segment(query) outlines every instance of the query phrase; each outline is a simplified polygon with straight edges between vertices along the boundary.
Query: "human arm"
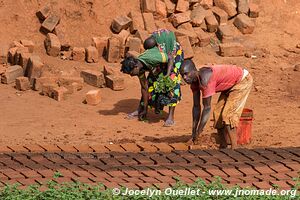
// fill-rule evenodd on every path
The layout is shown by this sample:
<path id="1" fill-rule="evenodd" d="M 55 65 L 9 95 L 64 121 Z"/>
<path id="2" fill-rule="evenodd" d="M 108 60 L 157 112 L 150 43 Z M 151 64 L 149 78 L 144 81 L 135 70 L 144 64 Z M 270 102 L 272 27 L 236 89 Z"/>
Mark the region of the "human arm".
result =
<path id="1" fill-rule="evenodd" d="M 197 133 L 197 128 L 199 123 L 201 111 L 200 98 L 200 90 L 198 90 L 193 92 L 193 103 L 192 116 L 193 120 L 192 129 L 192 139 L 194 140 L 195 137 Z"/>
<path id="2" fill-rule="evenodd" d="M 172 68 L 173 70 L 174 65 L 174 61 L 173 57 L 169 52 L 168 57 L 168 61 L 167 68 L 168 66 L 167 72 L 167 76 L 169 76 L 171 72 Z"/>
<path id="3" fill-rule="evenodd" d="M 140 109 L 139 112 L 139 119 L 142 120 L 146 118 L 148 106 L 148 84 L 145 73 L 143 73 L 143 74 L 139 76 L 139 79 L 141 87 L 141 92 L 143 103 L 143 109 Z"/>
<path id="4" fill-rule="evenodd" d="M 193 138 L 195 142 L 198 138 L 199 134 L 201 134 L 202 133 L 205 126 L 209 118 L 211 110 L 211 102 L 212 96 L 207 97 L 202 99 L 203 107 L 201 118 L 199 125 L 197 129 L 195 137 Z"/>

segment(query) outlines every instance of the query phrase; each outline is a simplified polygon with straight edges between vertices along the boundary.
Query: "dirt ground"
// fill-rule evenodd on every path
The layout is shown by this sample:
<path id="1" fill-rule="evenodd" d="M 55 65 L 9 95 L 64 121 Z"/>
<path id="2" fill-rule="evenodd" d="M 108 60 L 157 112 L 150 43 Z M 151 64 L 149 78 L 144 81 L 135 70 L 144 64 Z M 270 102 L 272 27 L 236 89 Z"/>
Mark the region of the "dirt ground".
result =
<path id="1" fill-rule="evenodd" d="M 54 144 L 85 144 L 135 142 L 163 142 L 170 143 L 187 141 L 191 134 L 192 114 L 192 93 L 187 85 L 182 87 L 183 93 L 183 99 L 176 109 L 175 117 L 176 125 L 170 128 L 162 127 L 166 114 L 156 115 L 150 111 L 148 123 L 125 119 L 126 115 L 137 107 L 140 95 L 140 91 L 137 78 L 126 77 L 126 89 L 118 92 L 105 88 L 101 89 L 102 95 L 102 102 L 96 106 L 89 106 L 82 103 L 86 92 L 94 87 L 86 85 L 83 90 L 70 96 L 66 101 L 60 102 L 40 95 L 34 91 L 21 92 L 14 89 L 13 85 L 0 84 L 0 145 L 39 144 L 49 143 Z M 300 31 L 299 27 L 300 15 L 300 0 L 264 0 L 259 2 L 261 9 L 260 16 L 256 21 L 256 27 L 253 34 L 241 37 L 248 48 L 252 48 L 252 58 L 243 57 L 235 58 L 222 58 L 215 53 L 214 46 L 196 49 L 194 61 L 199 65 L 210 63 L 232 63 L 246 67 L 254 77 L 254 88 L 249 97 L 246 107 L 254 110 L 254 117 L 251 143 L 245 147 L 269 147 L 300 146 L 300 71 L 293 71 L 294 64 L 300 64 L 300 49 L 295 46 L 300 43 Z M 113 18 L 120 14 L 125 14 L 132 9 L 138 9 L 138 0 L 105 0 L 101 1 L 75 0 L 65 0 L 57 1 L 53 0 L 54 6 L 62 15 L 61 24 L 65 29 L 68 38 L 73 46 L 88 46 L 93 36 L 106 36 L 111 34 L 108 28 Z M 31 39 L 37 44 L 36 53 L 58 74 L 78 75 L 81 69 L 90 68 L 101 69 L 105 61 L 103 60 L 96 64 L 89 64 L 71 61 L 64 61 L 46 55 L 43 45 L 44 35 L 39 32 L 40 24 L 34 13 L 47 1 L 35 0 L 0 0 L 0 44 L 22 39 Z M 204 146 L 208 148 L 216 148 L 215 138 L 216 132 L 212 127 L 213 122 L 209 121 L 201 138 Z M 216 95 L 214 101 L 218 100 Z"/>

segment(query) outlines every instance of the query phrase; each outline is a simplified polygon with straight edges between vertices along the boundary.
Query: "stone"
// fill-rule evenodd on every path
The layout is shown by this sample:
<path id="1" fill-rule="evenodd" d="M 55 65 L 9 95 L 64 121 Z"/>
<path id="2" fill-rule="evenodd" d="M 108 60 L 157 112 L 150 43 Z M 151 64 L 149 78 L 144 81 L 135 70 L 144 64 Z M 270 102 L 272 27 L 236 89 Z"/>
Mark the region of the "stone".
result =
<path id="1" fill-rule="evenodd" d="M 23 46 L 28 48 L 29 53 L 33 53 L 35 45 L 33 41 L 29 40 L 24 40 L 26 39 L 20 41 Z"/>
<path id="2" fill-rule="evenodd" d="M 85 59 L 85 53 L 86 55 L 85 50 L 85 48 L 81 47 L 74 47 L 72 51 L 72 59 L 75 61 L 84 61 Z"/>
<path id="3" fill-rule="evenodd" d="M 50 3 L 47 3 L 46 5 L 39 9 L 39 10 L 36 14 L 40 21 L 44 21 L 51 13 L 52 10 L 51 7 Z"/>
<path id="4" fill-rule="evenodd" d="M 7 64 L 8 60 L 8 53 L 10 48 L 8 44 L 2 44 L 1 42 L 0 47 L 0 64 Z"/>
<path id="5" fill-rule="evenodd" d="M 44 68 L 44 64 L 39 56 L 35 55 L 31 55 L 29 59 L 27 68 L 25 72 L 25 76 L 29 78 L 31 85 L 34 85 L 35 79 L 41 77 L 43 66 Z"/>
<path id="6" fill-rule="evenodd" d="M 111 89 L 117 91 L 123 90 L 125 89 L 125 85 L 124 78 L 120 76 L 114 75 L 107 75 L 105 78 L 106 82 L 106 86 Z"/>
<path id="7" fill-rule="evenodd" d="M 231 42 L 233 43 L 228 43 L 220 44 L 219 48 L 220 50 L 220 55 L 224 57 L 234 57 L 243 56 L 244 54 L 244 46 L 237 42 Z"/>
<path id="8" fill-rule="evenodd" d="M 145 29 L 143 17 L 141 13 L 142 12 L 134 11 L 130 11 L 129 16 L 131 18 L 132 22 L 129 29 L 130 31 L 130 33 L 134 34 L 138 31 L 136 30 L 143 30 Z"/>
<path id="9" fill-rule="evenodd" d="M 112 31 L 116 33 L 120 33 L 122 30 L 127 29 L 130 25 L 132 21 L 129 17 L 122 15 L 117 17 L 112 21 L 111 27 Z"/>
<path id="10" fill-rule="evenodd" d="M 52 94 L 52 98 L 56 100 L 57 101 L 62 101 L 66 99 L 67 94 L 68 90 L 64 87 L 55 87 L 57 88 L 53 88 Z"/>
<path id="11" fill-rule="evenodd" d="M 216 34 L 219 39 L 224 43 L 232 42 L 234 41 L 235 31 L 234 29 L 235 27 L 231 25 L 222 25 L 220 26 L 219 26 Z"/>
<path id="12" fill-rule="evenodd" d="M 97 63 L 99 60 L 98 49 L 97 51 L 96 47 L 92 46 L 90 46 L 86 48 L 86 61 L 89 63 Z"/>
<path id="13" fill-rule="evenodd" d="M 6 72 L 2 74 L 1 78 L 1 82 L 5 84 L 10 84 L 15 82 L 16 78 L 20 77 L 24 75 L 23 72 L 23 68 L 21 66 L 17 65 L 12 65 L 14 66 L 8 66 L 5 71 Z"/>
<path id="14" fill-rule="evenodd" d="M 155 0 L 142 0 L 140 1 L 141 3 L 141 11 L 144 13 L 154 13 L 156 10 Z"/>
<path id="15" fill-rule="evenodd" d="M 16 89 L 21 91 L 25 91 L 30 89 L 31 88 L 29 80 L 27 77 L 19 77 L 17 78 L 16 79 Z"/>
<path id="16" fill-rule="evenodd" d="M 258 5 L 254 3 L 249 3 L 249 17 L 254 18 L 260 17 L 259 16 L 260 9 Z"/>
<path id="17" fill-rule="evenodd" d="M 200 5 L 198 5 L 193 11 L 192 9 L 191 16 L 191 24 L 195 27 L 199 27 L 204 21 L 205 17 L 207 14 L 207 10 L 206 10 Z"/>
<path id="18" fill-rule="evenodd" d="M 61 49 L 61 45 L 59 40 L 57 36 L 56 35 L 52 33 L 48 33 L 46 38 L 44 42 L 44 43 L 46 50 L 47 54 L 51 56 L 56 57 L 59 55 Z"/>
<path id="19" fill-rule="evenodd" d="M 82 72 L 81 70 L 80 76 L 83 78 L 84 82 L 95 87 L 99 87 L 100 88 L 105 87 L 105 81 L 103 73 L 101 72 L 96 71 L 92 70 L 83 70 Z"/>
<path id="20" fill-rule="evenodd" d="M 108 62 L 112 63 L 117 62 L 119 61 L 120 57 L 120 44 L 119 39 L 118 39 L 114 37 L 110 38 L 109 37 L 108 44 L 108 50 L 106 58 Z"/>
<path id="21" fill-rule="evenodd" d="M 240 14 L 235 18 L 234 22 L 233 22 L 236 27 L 244 34 L 249 34 L 253 33 L 255 26 L 254 22 L 246 15 L 244 14 Z"/>
<path id="22" fill-rule="evenodd" d="M 157 29 L 155 23 L 154 17 L 152 13 L 144 13 L 142 14 L 143 16 L 145 28 L 148 32 L 153 32 Z"/>
<path id="23" fill-rule="evenodd" d="M 198 43 L 199 41 L 197 34 L 194 32 L 193 28 L 188 30 L 186 29 L 181 29 L 183 28 L 176 30 L 175 32 L 175 36 L 177 37 L 184 36 L 188 36 L 190 43 L 192 46 Z"/>
<path id="24" fill-rule="evenodd" d="M 222 25 L 227 24 L 228 20 L 228 15 L 225 11 L 218 7 L 215 6 L 211 8 L 212 11 L 220 25 Z"/>
<path id="25" fill-rule="evenodd" d="M 167 11 L 167 15 L 170 15 L 174 13 L 175 11 L 175 9 L 176 5 L 170 0 L 164 0 L 166 7 Z"/>
<path id="26" fill-rule="evenodd" d="M 98 55 L 100 56 L 104 56 L 104 58 L 107 52 L 107 48 L 108 42 L 109 37 L 93 37 L 92 40 L 92 46 L 96 47 L 98 51 Z"/>
<path id="27" fill-rule="evenodd" d="M 194 57 L 194 52 L 189 40 L 189 37 L 187 36 L 180 36 L 178 37 L 177 38 L 178 42 L 181 44 L 182 48 L 183 50 L 184 48 L 184 57 L 185 59 L 189 59 Z"/>
<path id="28" fill-rule="evenodd" d="M 191 21 L 190 12 L 184 12 L 186 13 L 181 13 L 173 14 L 170 16 L 170 20 L 172 23 L 174 27 L 178 27 L 180 24 Z"/>
<path id="29" fill-rule="evenodd" d="M 236 0 L 214 0 L 215 7 L 216 6 L 220 8 L 226 12 L 230 18 L 236 15 L 237 13 L 237 5 Z"/>
<path id="30" fill-rule="evenodd" d="M 202 47 L 208 46 L 210 43 L 210 35 L 204 31 L 199 27 L 195 27 L 194 30 L 197 35 L 197 36 L 199 40 L 199 46 Z"/>
<path id="31" fill-rule="evenodd" d="M 249 0 L 238 0 L 237 2 L 237 6 L 238 12 L 239 14 L 243 13 L 247 15 L 248 15 L 249 9 Z"/>
<path id="32" fill-rule="evenodd" d="M 176 6 L 175 11 L 178 12 L 185 12 L 189 10 L 189 1 L 187 0 L 178 0 Z"/>
<path id="33" fill-rule="evenodd" d="M 55 28 L 58 24 L 60 20 L 60 17 L 56 15 L 50 15 L 50 16 L 46 18 L 42 24 L 41 28 L 43 32 L 48 33 L 50 32 L 51 33 Z"/>
<path id="34" fill-rule="evenodd" d="M 124 52 L 133 51 L 140 53 L 141 47 L 141 39 L 136 37 L 130 37 L 127 39 L 126 46 L 126 51 Z"/>
<path id="35" fill-rule="evenodd" d="M 41 78 L 36 78 L 34 83 L 33 85 L 33 89 L 36 91 L 41 91 L 43 90 L 43 86 L 46 85 L 54 85 L 54 87 L 53 88 L 58 86 L 58 78 L 56 77 L 39 77 Z"/>
<path id="36" fill-rule="evenodd" d="M 86 93 L 86 103 L 89 105 L 96 105 L 100 103 L 101 101 L 101 91 L 99 90 L 90 90 L 90 91 Z"/>
<path id="37" fill-rule="evenodd" d="M 156 15 L 157 15 L 163 18 L 166 18 L 167 16 L 167 10 L 165 2 L 161 0 L 157 0 L 155 1 L 156 3 L 156 13 L 155 11 Z"/>
<path id="38" fill-rule="evenodd" d="M 207 31 L 210 32 L 216 32 L 219 24 L 218 23 L 217 19 L 216 18 L 211 11 L 211 14 L 207 15 L 205 18 L 205 19 L 207 26 Z"/>

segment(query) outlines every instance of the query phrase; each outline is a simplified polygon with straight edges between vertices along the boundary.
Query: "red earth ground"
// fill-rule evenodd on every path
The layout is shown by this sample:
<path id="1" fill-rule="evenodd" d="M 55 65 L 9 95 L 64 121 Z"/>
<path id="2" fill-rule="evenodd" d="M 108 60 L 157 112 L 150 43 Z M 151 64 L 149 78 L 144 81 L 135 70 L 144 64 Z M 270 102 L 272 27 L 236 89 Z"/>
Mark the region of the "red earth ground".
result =
<path id="1" fill-rule="evenodd" d="M 0 145 L 41 144 L 84 144 L 136 142 L 163 142 L 170 143 L 187 141 L 191 134 L 191 124 L 192 95 L 188 86 L 183 86 L 183 99 L 176 109 L 175 117 L 176 125 L 171 128 L 162 127 L 166 114 L 162 116 L 156 115 L 150 112 L 148 123 L 125 119 L 126 114 L 134 110 L 137 106 L 140 95 L 138 82 L 136 78 L 126 77 L 126 89 L 118 92 L 106 88 L 102 89 L 102 102 L 96 106 L 89 106 L 82 103 L 85 97 L 85 93 L 93 87 L 86 85 L 83 90 L 71 96 L 65 101 L 59 102 L 32 91 L 20 92 L 14 89 L 13 85 L 0 84 Z M 254 117 L 251 143 L 245 147 L 269 147 L 300 146 L 300 71 L 293 71 L 294 65 L 300 63 L 300 49 L 295 48 L 300 42 L 300 31 L 299 27 L 300 13 L 300 2 L 296 0 L 264 0 L 259 2 L 261 9 L 260 16 L 256 21 L 256 27 L 253 34 L 241 37 L 246 39 L 246 45 L 256 49 L 252 51 L 256 58 L 224 58 L 217 55 L 214 50 L 213 45 L 208 47 L 195 49 L 195 56 L 194 61 L 199 65 L 210 63 L 233 63 L 246 67 L 254 77 L 255 89 L 250 94 L 246 107 L 254 110 Z M 110 36 L 109 25 L 115 16 L 128 13 L 131 9 L 139 9 L 139 0 L 104 0 L 100 1 L 76 0 L 53 0 L 53 5 L 62 14 L 61 25 L 66 29 L 66 35 L 73 46 L 90 46 L 92 36 Z M 102 68 L 105 62 L 104 60 L 91 65 L 79 62 L 67 61 L 47 56 L 43 47 L 44 35 L 39 32 L 40 24 L 34 13 L 47 1 L 35 0 L 0 0 L 0 43 L 9 43 L 14 40 L 31 39 L 36 43 L 35 53 L 41 56 L 55 74 L 78 76 L 81 69 L 90 68 Z M 215 138 L 216 132 L 212 127 L 212 120 L 207 125 L 201 139 L 204 148 L 216 148 Z M 87 2 L 93 2 L 92 6 Z M 218 100 L 216 95 L 214 101 Z"/>

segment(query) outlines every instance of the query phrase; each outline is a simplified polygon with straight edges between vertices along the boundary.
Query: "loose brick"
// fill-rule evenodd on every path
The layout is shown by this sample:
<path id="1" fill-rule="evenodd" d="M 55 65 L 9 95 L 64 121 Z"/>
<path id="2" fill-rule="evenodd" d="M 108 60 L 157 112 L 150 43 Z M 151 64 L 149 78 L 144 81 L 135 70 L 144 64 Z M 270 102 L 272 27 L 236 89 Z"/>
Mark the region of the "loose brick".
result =
<path id="1" fill-rule="evenodd" d="M 154 13 L 156 10 L 155 0 L 141 0 L 141 11 L 144 13 Z"/>
<path id="2" fill-rule="evenodd" d="M 138 53 L 140 53 L 141 47 L 141 39 L 136 37 L 128 37 L 126 45 L 126 52 L 129 51 L 134 51 Z"/>
<path id="3" fill-rule="evenodd" d="M 215 7 L 211 7 L 213 8 L 211 9 L 216 18 L 220 25 L 227 24 L 228 20 L 228 15 L 225 11 L 218 7 L 214 6 Z"/>
<path id="4" fill-rule="evenodd" d="M 129 38 L 130 32 L 126 30 L 122 30 L 119 34 L 113 36 L 119 40 L 120 55 L 122 59 L 123 58 L 124 58 L 126 52 L 125 51 L 125 47 L 128 36 Z"/>
<path id="5" fill-rule="evenodd" d="M 99 59 L 98 50 L 95 48 L 97 47 L 91 46 L 90 46 L 86 48 L 86 61 L 90 63 L 96 63 L 99 61 L 98 57 Z"/>
<path id="6" fill-rule="evenodd" d="M 60 42 L 61 46 L 61 50 L 64 51 L 69 51 L 71 46 L 71 43 L 69 39 L 66 34 L 67 30 L 66 30 L 67 28 L 61 24 L 58 24 L 55 28 L 53 32 L 58 38 Z"/>
<path id="7" fill-rule="evenodd" d="M 19 65 L 22 66 L 24 74 L 25 74 L 26 70 L 28 65 L 29 59 L 32 54 L 28 52 L 21 52 L 20 55 Z"/>
<path id="8" fill-rule="evenodd" d="M 92 40 L 92 46 L 95 46 L 96 47 L 98 51 L 98 55 L 100 56 L 104 56 L 106 55 L 108 42 L 109 37 L 93 37 Z"/>
<path id="9" fill-rule="evenodd" d="M 219 48 L 220 50 L 220 55 L 226 57 L 232 57 L 243 56 L 244 54 L 244 49 L 243 45 L 239 44 L 241 43 L 236 43 L 232 42 L 234 43 L 228 43 L 220 44 Z"/>
<path id="10" fill-rule="evenodd" d="M 173 143 L 169 145 L 171 146 L 176 150 L 188 150 L 188 146 L 184 143 Z"/>
<path id="11" fill-rule="evenodd" d="M 157 29 L 155 23 L 154 17 L 152 13 L 144 13 L 142 14 L 143 16 L 145 27 L 145 28 L 148 32 L 152 32 L 156 30 Z"/>
<path id="12" fill-rule="evenodd" d="M 15 53 L 14 58 L 14 62 L 16 65 L 20 65 L 21 56 L 22 55 L 20 54 L 29 53 L 29 49 L 26 47 L 19 47 Z"/>
<path id="13" fill-rule="evenodd" d="M 122 15 L 120 16 L 119 16 L 115 18 L 114 19 L 111 25 L 111 29 L 116 33 L 120 33 L 122 30 L 127 29 L 130 25 L 132 21 L 129 17 Z"/>
<path id="14" fill-rule="evenodd" d="M 28 48 L 29 52 L 29 53 L 33 53 L 35 45 L 33 41 L 29 40 L 26 40 L 24 39 L 20 41 L 23 46 Z"/>
<path id="15" fill-rule="evenodd" d="M 164 0 L 165 4 L 166 4 L 167 14 L 170 15 L 174 13 L 175 11 L 175 9 L 176 5 L 170 0 Z"/>
<path id="16" fill-rule="evenodd" d="M 58 78 L 58 85 L 60 86 L 64 86 L 67 90 L 68 88 L 68 93 L 72 94 L 73 93 L 82 89 L 83 87 L 84 79 L 81 77 L 73 77 L 63 76 Z"/>
<path id="17" fill-rule="evenodd" d="M 50 3 L 47 3 L 46 5 L 39 9 L 40 10 L 36 13 L 37 17 L 41 20 L 39 21 L 44 21 L 51 13 L 52 10 L 51 7 Z"/>
<path id="18" fill-rule="evenodd" d="M 253 33 L 255 25 L 254 26 L 254 22 L 246 15 L 244 14 L 240 14 L 235 18 L 234 23 L 234 25 L 244 34 L 249 34 Z"/>
<path id="19" fill-rule="evenodd" d="M 118 62 L 118 61 L 120 57 L 120 44 L 119 39 L 118 39 L 114 37 L 110 38 L 109 37 L 108 44 L 108 51 L 106 56 L 106 60 L 111 63 L 115 63 Z"/>
<path id="20" fill-rule="evenodd" d="M 179 25 L 183 23 L 188 22 L 191 20 L 190 13 L 191 12 L 186 12 L 182 13 L 173 14 L 170 16 L 170 20 L 172 23 L 174 27 L 178 27 Z"/>
<path id="21" fill-rule="evenodd" d="M 178 0 L 177 2 L 175 11 L 180 12 L 185 12 L 189 10 L 189 1 L 187 0 Z"/>
<path id="22" fill-rule="evenodd" d="M 159 151 L 166 152 L 170 152 L 175 149 L 171 146 L 165 143 L 156 143 L 152 145 L 155 146 L 157 148 L 158 148 Z"/>
<path id="23" fill-rule="evenodd" d="M 251 18 L 255 18 L 259 17 L 259 14 L 260 10 L 258 5 L 254 3 L 249 3 L 249 15 Z"/>
<path id="24" fill-rule="evenodd" d="M 45 85 L 53 85 L 58 86 L 58 78 L 56 77 L 39 77 L 41 78 L 36 78 L 34 84 L 33 89 L 37 91 L 42 91 L 42 87 Z"/>
<path id="25" fill-rule="evenodd" d="M 217 32 L 216 34 L 219 39 L 224 43 L 233 42 L 234 40 L 235 33 L 234 26 L 230 25 L 220 25 L 218 28 Z"/>
<path id="26" fill-rule="evenodd" d="M 156 8 L 156 12 L 155 12 L 157 15 L 163 17 L 161 18 L 166 18 L 167 16 L 167 11 L 165 2 L 161 0 L 155 0 Z"/>
<path id="27" fill-rule="evenodd" d="M 25 91 L 30 89 L 30 83 L 28 78 L 26 77 L 19 77 L 17 78 L 16 79 L 16 89 L 21 91 Z"/>
<path id="28" fill-rule="evenodd" d="M 105 81 L 103 73 L 99 71 L 89 70 L 83 70 L 82 72 L 81 70 L 80 76 L 84 79 L 84 83 L 85 81 L 86 83 L 95 87 L 99 87 L 100 88 L 105 86 Z"/>
<path id="29" fill-rule="evenodd" d="M 56 35 L 52 33 L 48 33 L 44 43 L 46 48 L 47 54 L 51 56 L 56 57 L 59 55 L 61 49 L 61 45 L 59 40 L 57 36 Z"/>
<path id="30" fill-rule="evenodd" d="M 106 85 L 108 87 L 112 89 L 113 90 L 118 91 L 123 90 L 125 89 L 125 85 L 124 78 L 120 76 L 116 75 L 109 75 L 105 77 Z"/>
<path id="31" fill-rule="evenodd" d="M 215 6 L 216 6 L 222 9 L 227 13 L 229 17 L 232 17 L 236 15 L 237 13 L 236 8 L 237 10 L 237 5 L 235 0 L 214 0 L 214 2 Z"/>
<path id="32" fill-rule="evenodd" d="M 136 32 L 136 36 L 141 39 L 142 43 L 151 35 L 146 31 L 144 30 L 139 30 Z"/>
<path id="33" fill-rule="evenodd" d="M 14 66 L 9 66 L 6 70 L 4 74 L 2 74 L 1 82 L 6 84 L 10 84 L 15 82 L 15 81 L 18 77 L 22 77 L 23 75 L 23 68 L 21 66 L 17 65 L 12 65 Z"/>
<path id="34" fill-rule="evenodd" d="M 66 95 L 68 91 L 65 87 L 55 87 L 57 88 L 53 88 L 52 96 L 53 94 L 52 98 L 56 100 L 57 101 L 62 101 L 66 99 Z"/>
<path id="35" fill-rule="evenodd" d="M 191 45 L 194 45 L 198 43 L 199 41 L 199 40 L 196 33 L 195 33 L 193 29 L 192 30 L 188 30 L 180 28 L 181 29 L 176 30 L 175 33 L 176 37 L 184 36 L 188 36 L 189 40 Z"/>
<path id="36" fill-rule="evenodd" d="M 207 16 L 207 10 L 206 10 L 200 5 L 198 5 L 193 11 L 192 9 L 191 16 L 191 22 L 194 27 L 198 27 L 204 22 L 206 21 L 204 21 L 206 14 Z"/>
<path id="37" fill-rule="evenodd" d="M 14 48 L 10 48 L 8 52 L 8 62 L 13 65 L 13 64 L 17 64 L 15 62 L 15 56 L 17 51 L 19 47 L 12 47 Z"/>
<path id="38" fill-rule="evenodd" d="M 213 0 L 201 0 L 200 3 L 200 5 L 206 9 L 208 9 L 212 7 L 213 5 Z"/>
<path id="39" fill-rule="evenodd" d="M 209 13 L 205 18 L 206 24 L 207 24 L 207 28 L 208 32 L 213 32 L 217 31 L 218 26 L 218 22 L 216 18 L 212 13 L 212 11 L 210 15 Z"/>
<path id="40" fill-rule="evenodd" d="M 136 144 L 132 143 L 127 143 L 125 144 L 121 144 L 121 145 L 126 151 L 131 152 L 140 152 L 141 150 Z"/>
<path id="41" fill-rule="evenodd" d="M 141 151 L 150 152 L 154 152 L 158 151 L 158 148 L 157 148 L 150 143 L 138 143 L 137 145 L 143 150 Z"/>
<path id="42" fill-rule="evenodd" d="M 90 91 L 86 93 L 86 101 L 88 105 L 96 105 L 100 103 L 101 101 L 101 94 L 100 90 L 90 90 Z"/>
<path id="43" fill-rule="evenodd" d="M 204 47 L 210 44 L 210 35 L 202 30 L 200 27 L 195 27 L 194 30 L 197 35 L 197 36 L 199 40 L 199 45 L 200 47 Z"/>
<path id="44" fill-rule="evenodd" d="M 72 51 L 72 59 L 75 61 L 84 61 L 85 59 L 85 48 L 81 47 L 74 47 Z"/>
<path id="45" fill-rule="evenodd" d="M 44 68 L 44 64 L 39 56 L 35 55 L 31 55 L 29 59 L 27 68 L 25 74 L 25 76 L 29 78 L 30 80 L 31 85 L 33 85 L 35 80 L 36 79 L 40 77 L 41 77 L 43 66 Z"/>
<path id="46" fill-rule="evenodd" d="M 46 18 L 42 24 L 41 28 L 42 30 L 43 31 L 47 33 L 52 32 L 55 28 L 59 22 L 60 21 L 60 17 L 56 15 L 52 15 L 52 13 L 50 16 Z"/>
<path id="47" fill-rule="evenodd" d="M 7 64 L 8 60 L 9 45 L 7 44 L 2 44 L 1 42 L 0 47 L 0 64 Z"/>
<path id="48" fill-rule="evenodd" d="M 190 43 L 188 36 L 179 36 L 181 37 L 177 37 L 178 41 L 181 45 L 184 50 L 184 55 L 185 59 L 193 58 L 194 56 L 194 52 Z"/>
<path id="49" fill-rule="evenodd" d="M 248 15 L 249 9 L 249 1 L 247 0 L 238 0 L 237 2 L 237 6 L 238 12 L 239 14 L 243 13 L 247 15 Z"/>
<path id="50" fill-rule="evenodd" d="M 25 47 L 18 41 L 13 41 L 11 45 L 12 49 L 14 47 Z"/>
<path id="51" fill-rule="evenodd" d="M 146 27 L 144 27 L 144 22 L 143 17 L 141 13 L 142 12 L 136 11 L 130 11 L 129 15 L 127 15 L 131 18 L 132 22 L 129 27 L 130 33 L 135 34 L 137 30 L 142 30 Z"/>
<path id="52" fill-rule="evenodd" d="M 105 63 L 103 72 L 104 76 L 111 75 L 121 75 L 120 68 L 119 64 L 109 63 L 111 64 L 106 64 Z"/>

